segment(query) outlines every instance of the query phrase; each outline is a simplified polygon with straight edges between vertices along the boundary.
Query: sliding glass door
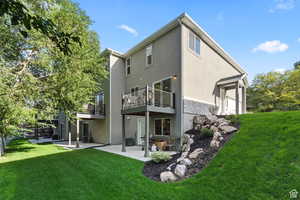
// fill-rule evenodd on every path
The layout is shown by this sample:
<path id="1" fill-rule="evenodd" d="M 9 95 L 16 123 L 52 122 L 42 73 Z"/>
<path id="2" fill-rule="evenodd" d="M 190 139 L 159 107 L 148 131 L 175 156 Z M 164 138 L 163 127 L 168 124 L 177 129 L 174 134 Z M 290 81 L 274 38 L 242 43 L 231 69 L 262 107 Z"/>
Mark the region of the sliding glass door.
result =
<path id="1" fill-rule="evenodd" d="M 171 89 L 171 79 L 165 79 L 167 80 L 163 80 L 154 84 L 154 90 L 155 99 L 154 97 L 155 103 L 154 101 L 155 106 L 166 107 L 170 107 L 171 105 L 172 96 Z"/>

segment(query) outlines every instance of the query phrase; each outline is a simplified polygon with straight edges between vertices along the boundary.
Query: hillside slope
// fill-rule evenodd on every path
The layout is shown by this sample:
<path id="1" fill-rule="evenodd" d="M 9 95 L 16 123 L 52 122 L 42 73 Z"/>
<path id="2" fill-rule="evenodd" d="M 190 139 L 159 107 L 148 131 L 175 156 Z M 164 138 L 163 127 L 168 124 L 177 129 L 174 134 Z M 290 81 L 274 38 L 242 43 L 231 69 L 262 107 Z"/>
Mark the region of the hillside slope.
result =
<path id="1" fill-rule="evenodd" d="M 272 113 L 250 114 L 241 116 L 241 129 L 224 147 L 205 169 L 198 174 L 181 182 L 166 184 L 152 181 L 142 175 L 143 163 L 138 161 L 91 149 L 58 153 L 56 147 L 50 144 L 47 153 L 52 149 L 55 154 L 26 159 L 26 153 L 23 154 L 25 160 L 20 160 L 3 163 L 0 162 L 0 200 L 37 199 L 62 199 L 66 200 L 87 199 L 138 199 L 162 199 L 183 200 L 216 199 L 289 199 L 289 191 L 296 189 L 300 192 L 300 112 L 287 112 L 283 113 Z M 39 146 L 34 144 L 33 149 L 37 151 Z M 32 149 L 28 149 L 29 154 Z"/>

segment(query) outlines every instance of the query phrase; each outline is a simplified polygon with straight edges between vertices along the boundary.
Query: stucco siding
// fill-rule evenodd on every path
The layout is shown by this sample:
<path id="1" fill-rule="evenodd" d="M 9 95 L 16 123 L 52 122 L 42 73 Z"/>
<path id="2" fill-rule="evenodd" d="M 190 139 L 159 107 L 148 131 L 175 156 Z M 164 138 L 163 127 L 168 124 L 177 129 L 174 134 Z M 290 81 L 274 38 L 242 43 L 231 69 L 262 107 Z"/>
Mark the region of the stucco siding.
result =
<path id="1" fill-rule="evenodd" d="M 131 65 L 131 74 L 125 78 L 126 86 L 126 92 L 129 92 L 131 88 L 137 87 L 142 88 L 146 86 L 147 84 L 151 87 L 153 87 L 153 83 L 160 80 L 171 77 L 175 75 L 178 79 L 171 81 L 172 90 L 175 94 L 177 124 L 181 123 L 180 122 L 180 109 L 179 111 L 181 98 L 180 92 L 181 88 L 180 77 L 181 57 L 181 35 L 180 26 L 178 26 L 156 40 L 152 42 L 153 64 L 149 66 L 146 66 L 146 47 L 130 55 L 132 64 Z M 175 134 L 180 134 L 175 128 L 174 130 Z M 136 132 L 136 130 L 127 130 L 132 133 Z M 134 126 L 130 126 L 136 129 L 136 125 Z"/>
<path id="2" fill-rule="evenodd" d="M 106 129 L 106 120 L 102 119 L 103 120 L 91 120 L 89 123 L 90 127 L 90 132 L 93 139 L 95 143 L 107 144 L 108 142 L 109 136 L 108 138 L 108 133 Z"/>
<path id="3" fill-rule="evenodd" d="M 110 104 L 108 113 L 107 117 L 110 119 L 110 123 L 108 125 L 110 128 L 110 143 L 113 144 L 121 144 L 122 140 L 122 119 L 121 115 L 122 103 L 121 95 L 125 90 L 125 81 L 124 60 L 121 58 L 117 57 L 113 55 L 110 55 L 110 83 L 109 102 Z"/>
<path id="4" fill-rule="evenodd" d="M 228 62 L 213 50 L 213 49 L 200 39 L 200 55 L 195 54 L 188 46 L 189 33 L 190 29 L 183 25 L 183 52 L 184 56 L 183 71 L 183 85 L 184 97 L 190 98 L 205 102 L 205 103 L 218 104 L 218 99 L 219 95 L 216 89 L 216 82 L 221 79 L 224 78 L 240 74 L 236 69 L 231 66 Z"/>

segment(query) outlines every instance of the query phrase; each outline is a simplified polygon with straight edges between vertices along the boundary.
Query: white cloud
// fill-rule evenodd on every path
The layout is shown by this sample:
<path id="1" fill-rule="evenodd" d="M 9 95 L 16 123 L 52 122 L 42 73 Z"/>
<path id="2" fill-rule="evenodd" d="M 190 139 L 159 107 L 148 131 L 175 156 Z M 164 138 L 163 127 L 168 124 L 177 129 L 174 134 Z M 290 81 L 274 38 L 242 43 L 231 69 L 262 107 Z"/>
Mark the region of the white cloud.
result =
<path id="1" fill-rule="evenodd" d="M 217 15 L 216 19 L 218 20 L 216 21 L 223 21 L 224 19 L 224 13 L 223 12 L 219 12 Z"/>
<path id="2" fill-rule="evenodd" d="M 300 37 L 296 40 L 299 42 L 300 42 Z"/>
<path id="3" fill-rule="evenodd" d="M 274 7 L 269 10 L 269 12 L 273 13 L 277 11 L 278 10 L 290 10 L 294 8 L 295 8 L 295 0 L 275 0 L 276 3 Z"/>
<path id="4" fill-rule="evenodd" d="M 116 27 L 123 30 L 124 30 L 130 33 L 135 36 L 138 36 L 138 32 L 133 28 L 128 26 L 128 25 L 123 24 Z"/>
<path id="5" fill-rule="evenodd" d="M 282 52 L 286 51 L 288 49 L 288 45 L 279 41 L 280 40 L 275 40 L 271 41 L 267 41 L 263 43 L 260 44 L 252 50 L 254 52 L 261 51 L 269 53 Z"/>
<path id="6" fill-rule="evenodd" d="M 282 74 L 286 71 L 288 70 L 284 68 L 277 68 L 279 69 L 274 69 L 273 72 L 275 72 L 282 73 Z"/>

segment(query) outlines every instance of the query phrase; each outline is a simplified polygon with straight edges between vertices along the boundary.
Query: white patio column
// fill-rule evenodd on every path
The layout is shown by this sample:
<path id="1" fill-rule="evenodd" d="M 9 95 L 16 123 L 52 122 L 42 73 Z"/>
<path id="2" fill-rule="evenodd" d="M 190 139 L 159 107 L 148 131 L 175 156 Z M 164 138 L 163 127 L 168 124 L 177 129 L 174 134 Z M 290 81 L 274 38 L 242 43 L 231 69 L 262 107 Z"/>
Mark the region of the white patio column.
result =
<path id="1" fill-rule="evenodd" d="M 235 94 L 236 100 L 236 114 L 238 115 L 240 113 L 239 110 L 239 82 L 236 82 Z"/>
<path id="2" fill-rule="evenodd" d="M 145 147 L 145 152 L 144 157 L 149 157 L 149 111 L 146 111 L 145 114 L 145 138 L 144 140 L 145 144 L 143 145 L 145 145 L 144 149 Z"/>
<path id="3" fill-rule="evenodd" d="M 247 112 L 246 109 L 247 111 L 246 100 L 246 87 L 242 87 L 242 113 L 246 113 Z"/>
<path id="4" fill-rule="evenodd" d="M 122 152 L 126 152 L 126 141 L 125 126 L 125 114 L 122 114 Z"/>
<path id="5" fill-rule="evenodd" d="M 225 98 L 224 100 L 225 96 L 225 88 L 221 87 L 220 89 L 220 93 L 221 107 L 221 115 L 223 115 L 225 111 Z"/>
<path id="6" fill-rule="evenodd" d="M 79 148 L 80 147 L 79 140 L 79 127 L 80 129 L 79 125 L 80 123 L 78 122 L 80 122 L 78 118 L 76 121 L 76 148 Z"/>

